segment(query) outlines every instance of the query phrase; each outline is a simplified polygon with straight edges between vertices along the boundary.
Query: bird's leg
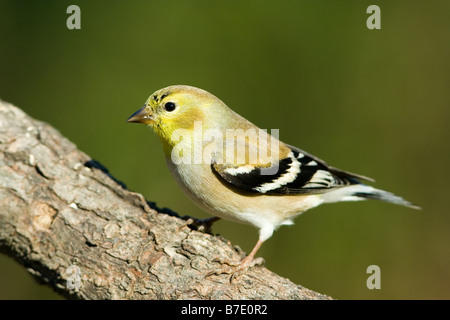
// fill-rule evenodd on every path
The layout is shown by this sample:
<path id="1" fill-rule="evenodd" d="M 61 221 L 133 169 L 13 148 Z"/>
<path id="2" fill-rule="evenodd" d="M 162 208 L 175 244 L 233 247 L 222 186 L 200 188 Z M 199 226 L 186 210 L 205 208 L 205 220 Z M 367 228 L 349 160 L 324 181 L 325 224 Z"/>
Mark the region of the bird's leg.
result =
<path id="1" fill-rule="evenodd" d="M 259 249 L 263 242 L 263 241 L 259 238 L 256 244 L 249 255 L 244 258 L 241 262 L 235 269 L 232 274 L 230 278 L 230 282 L 231 282 L 236 278 L 247 271 L 250 268 L 256 265 L 261 265 L 264 263 L 264 259 L 260 257 L 255 259 L 255 255 Z"/>
<path id="2" fill-rule="evenodd" d="M 231 274 L 230 281 L 231 282 L 239 276 L 244 273 L 250 268 L 256 265 L 260 265 L 264 263 L 264 258 L 254 258 L 263 241 L 259 239 L 250 254 L 244 258 L 241 262 L 237 264 L 235 263 L 231 263 L 227 261 L 222 261 L 222 263 L 230 265 L 232 267 L 228 267 L 213 271 L 209 272 L 207 276 L 213 275 L 213 274 L 217 275 L 222 274 Z"/>
<path id="3" fill-rule="evenodd" d="M 214 217 L 203 219 L 199 219 L 189 216 L 183 216 L 182 219 L 186 220 L 189 227 L 190 227 L 201 232 L 210 233 L 211 235 L 212 231 L 212 227 L 213 223 L 221 219 L 218 217 Z"/>

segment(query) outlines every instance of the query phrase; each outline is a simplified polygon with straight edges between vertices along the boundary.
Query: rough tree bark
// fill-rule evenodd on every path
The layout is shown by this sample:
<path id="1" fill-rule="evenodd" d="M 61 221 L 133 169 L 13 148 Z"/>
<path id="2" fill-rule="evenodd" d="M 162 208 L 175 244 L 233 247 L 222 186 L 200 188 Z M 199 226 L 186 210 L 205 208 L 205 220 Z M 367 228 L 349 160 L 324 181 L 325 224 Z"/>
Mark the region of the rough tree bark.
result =
<path id="1" fill-rule="evenodd" d="M 227 274 L 207 276 L 208 272 L 221 267 L 219 260 L 239 261 L 244 255 L 223 238 L 195 230 L 189 226 L 190 222 L 182 219 L 166 210 L 160 210 L 141 195 L 128 190 L 101 165 L 79 150 L 56 130 L 49 125 L 31 118 L 18 108 L 0 100 L 0 251 L 12 257 L 25 267 L 38 281 L 48 285 L 65 297 L 79 299 L 329 299 L 324 295 L 314 292 L 277 275 L 263 267 L 254 267 L 231 283 Z"/>

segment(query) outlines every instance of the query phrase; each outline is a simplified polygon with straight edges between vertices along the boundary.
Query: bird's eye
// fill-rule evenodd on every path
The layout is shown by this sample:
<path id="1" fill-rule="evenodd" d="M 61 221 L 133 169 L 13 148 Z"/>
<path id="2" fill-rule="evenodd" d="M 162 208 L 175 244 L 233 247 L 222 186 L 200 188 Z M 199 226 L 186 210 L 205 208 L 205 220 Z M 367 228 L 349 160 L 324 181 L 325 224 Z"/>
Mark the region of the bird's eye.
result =
<path id="1" fill-rule="evenodd" d="M 168 103 L 165 103 L 164 107 L 166 111 L 170 112 L 174 111 L 176 107 L 175 103 L 171 102 L 166 102 Z"/>

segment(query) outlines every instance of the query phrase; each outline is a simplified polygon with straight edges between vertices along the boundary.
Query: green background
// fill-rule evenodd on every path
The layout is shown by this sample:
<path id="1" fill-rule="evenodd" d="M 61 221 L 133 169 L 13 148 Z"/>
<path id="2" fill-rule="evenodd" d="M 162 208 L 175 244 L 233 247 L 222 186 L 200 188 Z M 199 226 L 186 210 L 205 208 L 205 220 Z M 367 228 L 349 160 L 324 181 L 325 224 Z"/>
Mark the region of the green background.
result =
<path id="1" fill-rule="evenodd" d="M 297 217 L 295 226 L 281 227 L 262 247 L 257 256 L 263 256 L 269 269 L 311 289 L 341 299 L 449 299 L 450 255 L 449 175 L 450 99 L 450 1 L 157 1 L 58 1 L 0 1 L 0 98 L 19 106 L 32 116 L 53 125 L 85 152 L 108 168 L 114 176 L 161 207 L 169 207 L 182 215 L 208 216 L 186 198 L 166 169 L 159 141 L 151 130 L 125 121 L 157 89 L 174 84 L 187 84 L 202 88 L 216 95 L 236 111 L 262 128 L 280 129 L 280 139 L 314 154 L 334 166 L 376 178 L 374 186 L 394 192 L 423 207 L 422 212 L 374 201 L 325 205 Z M 8 257 L 0 256 L 0 299 L 50 299 L 59 297 L 49 289 L 37 284 L 24 269 Z M 257 239 L 256 228 L 220 220 L 213 229 L 249 253 Z M 366 7 L 375 3 L 381 7 L 381 30 L 368 30 Z M 71 3 L 81 7 L 81 30 L 68 30 L 66 9 Z M 378 265 L 381 269 L 381 290 L 369 290 L 366 286 L 368 265 Z"/>

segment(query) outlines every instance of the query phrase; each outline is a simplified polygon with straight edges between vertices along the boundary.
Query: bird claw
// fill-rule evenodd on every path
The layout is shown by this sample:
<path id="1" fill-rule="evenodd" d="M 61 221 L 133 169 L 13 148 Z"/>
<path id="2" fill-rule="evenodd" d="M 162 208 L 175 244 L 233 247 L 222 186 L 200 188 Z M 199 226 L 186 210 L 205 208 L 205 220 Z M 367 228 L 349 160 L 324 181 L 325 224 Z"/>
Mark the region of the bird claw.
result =
<path id="1" fill-rule="evenodd" d="M 186 221 L 188 226 L 193 229 L 202 232 L 212 234 L 212 227 L 213 223 L 221 219 L 217 217 L 213 217 L 204 219 L 199 219 L 189 216 L 183 216 L 182 219 Z"/>
<path id="2" fill-rule="evenodd" d="M 241 261 L 237 262 L 227 261 L 219 259 L 214 259 L 213 261 L 228 265 L 228 267 L 224 267 L 220 269 L 211 271 L 207 275 L 208 278 L 210 275 L 230 274 L 230 283 L 233 283 L 233 281 L 243 274 L 249 269 L 255 266 L 260 266 L 264 264 L 264 258 L 260 257 L 253 259 L 253 257 L 248 256 Z"/>

